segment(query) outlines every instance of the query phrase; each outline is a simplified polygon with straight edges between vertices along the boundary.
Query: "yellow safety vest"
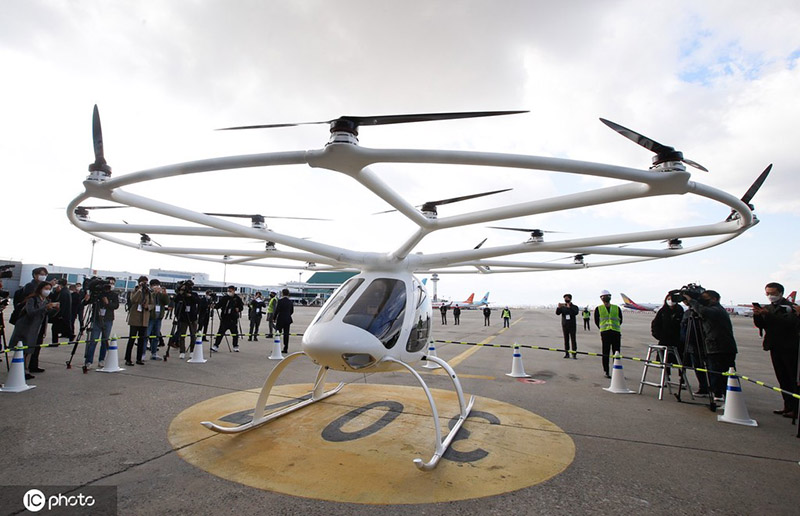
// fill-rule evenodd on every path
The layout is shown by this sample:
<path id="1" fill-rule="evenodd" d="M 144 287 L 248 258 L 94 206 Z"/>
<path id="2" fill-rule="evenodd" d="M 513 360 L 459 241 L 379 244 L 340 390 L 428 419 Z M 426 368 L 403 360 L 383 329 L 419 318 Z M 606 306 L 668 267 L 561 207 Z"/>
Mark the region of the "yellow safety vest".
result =
<path id="1" fill-rule="evenodd" d="M 620 318 L 620 308 L 616 305 L 610 305 L 610 312 L 603 303 L 598 306 L 599 319 L 600 324 L 599 328 L 601 332 L 611 330 L 618 332 L 620 332 L 621 327 Z"/>

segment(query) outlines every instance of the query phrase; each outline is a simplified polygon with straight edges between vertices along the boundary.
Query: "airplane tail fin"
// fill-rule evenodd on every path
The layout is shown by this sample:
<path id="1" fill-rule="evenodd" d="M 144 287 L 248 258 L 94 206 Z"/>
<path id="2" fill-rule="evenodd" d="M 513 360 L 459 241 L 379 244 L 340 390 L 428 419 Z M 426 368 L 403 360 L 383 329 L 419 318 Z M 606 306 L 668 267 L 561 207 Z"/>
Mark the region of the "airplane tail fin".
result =
<path id="1" fill-rule="evenodd" d="M 474 293 L 472 293 L 465 302 L 470 304 L 473 303 L 474 297 Z"/>
<path id="2" fill-rule="evenodd" d="M 797 294 L 797 291 L 792 291 L 786 299 L 791 302 L 794 303 L 795 303 L 795 299 Z"/>
<path id="3" fill-rule="evenodd" d="M 426 285 L 428 277 L 427 279 L 427 277 L 422 279 L 422 284 L 425 285 Z"/>
<path id="4" fill-rule="evenodd" d="M 490 292 L 487 292 L 483 297 L 480 302 L 481 303 L 485 304 L 488 303 L 488 300 Z"/>
<path id="5" fill-rule="evenodd" d="M 621 296 L 624 302 L 628 304 L 634 304 L 636 303 L 623 293 L 621 293 Z"/>

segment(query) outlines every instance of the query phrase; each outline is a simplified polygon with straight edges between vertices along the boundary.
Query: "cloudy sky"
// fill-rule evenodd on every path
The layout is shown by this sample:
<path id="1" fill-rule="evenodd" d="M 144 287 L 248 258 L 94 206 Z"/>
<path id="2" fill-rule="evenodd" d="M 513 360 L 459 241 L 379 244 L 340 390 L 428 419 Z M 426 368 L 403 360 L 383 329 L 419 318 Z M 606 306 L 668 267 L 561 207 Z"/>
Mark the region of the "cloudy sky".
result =
<path id="1" fill-rule="evenodd" d="M 798 167 L 793 159 L 800 136 L 800 6 L 794 0 L 693 2 L 583 1 L 561 2 L 503 1 L 84 1 L 5 0 L 0 7 L 0 104 L 0 164 L 5 175 L 2 259 L 88 267 L 92 238 L 68 223 L 64 207 L 81 192 L 92 156 L 91 115 L 94 103 L 100 106 L 106 155 L 115 177 L 156 166 L 218 156 L 321 148 L 328 139 L 325 125 L 256 131 L 214 132 L 214 128 L 238 125 L 324 120 L 343 115 L 523 109 L 531 113 L 509 117 L 362 128 L 359 140 L 364 147 L 480 150 L 560 157 L 648 168 L 651 154 L 603 126 L 597 117 L 605 117 L 677 148 L 711 172 L 692 171 L 692 179 L 740 196 L 769 163 L 775 164 L 771 176 L 753 201 L 761 223 L 730 243 L 695 254 L 627 266 L 516 275 L 448 275 L 439 284 L 440 295 L 460 299 L 489 291 L 497 303 L 534 304 L 555 302 L 568 290 L 578 303 L 595 303 L 602 288 L 645 302 L 661 301 L 666 291 L 694 281 L 721 292 L 726 303 L 763 300 L 763 284 L 776 279 L 790 290 L 800 288 L 800 215 Z M 333 219 L 329 222 L 268 220 L 275 231 L 360 250 L 391 251 L 414 231 L 399 214 L 370 215 L 389 207 L 346 176 L 305 167 L 274 168 L 221 172 L 130 187 L 131 191 L 191 209 Z M 467 170 L 462 167 L 385 166 L 376 170 L 413 204 L 499 188 L 515 188 L 507 194 L 440 208 L 442 216 L 608 185 L 591 177 Z M 574 237 L 718 222 L 729 214 L 725 206 L 682 195 L 511 220 L 505 224 L 561 231 Z M 223 265 L 158 256 L 101 241 L 95 249 L 95 268 L 145 272 L 154 267 L 204 272 L 222 281 Z M 516 243 L 525 235 L 480 226 L 442 234 L 422 243 L 420 251 L 470 248 L 487 237 L 486 246 Z M 299 279 L 298 272 L 229 266 L 226 279 L 264 285 Z M 92 213 L 95 221 L 148 221 L 148 215 L 125 209 Z"/>

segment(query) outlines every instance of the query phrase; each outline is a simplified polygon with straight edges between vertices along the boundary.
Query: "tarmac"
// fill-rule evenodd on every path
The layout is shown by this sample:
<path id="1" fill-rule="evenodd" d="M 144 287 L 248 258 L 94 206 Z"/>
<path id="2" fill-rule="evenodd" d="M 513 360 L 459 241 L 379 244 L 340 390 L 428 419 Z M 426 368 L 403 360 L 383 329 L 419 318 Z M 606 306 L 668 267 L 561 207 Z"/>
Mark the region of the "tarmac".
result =
<path id="1" fill-rule="evenodd" d="M 120 340 L 120 363 L 126 370 L 112 375 L 81 371 L 83 348 L 80 344 L 71 369 L 65 368 L 72 346 L 41 350 L 40 366 L 47 370 L 28 382 L 37 388 L 17 394 L 0 393 L 1 428 L 5 444 L 0 462 L 0 474 L 4 480 L 0 506 L 1 514 L 24 514 L 19 493 L 33 487 L 68 486 L 75 492 L 95 486 L 116 486 L 117 514 L 220 514 L 228 512 L 259 514 L 345 515 L 387 513 L 402 515 L 469 514 L 797 514 L 800 503 L 800 441 L 790 420 L 771 413 L 783 405 L 776 391 L 742 380 L 742 394 L 757 428 L 719 422 L 704 398 L 692 403 L 685 390 L 681 402 L 666 392 L 660 401 L 656 387 L 646 386 L 642 394 L 611 394 L 598 357 L 579 354 L 576 360 L 563 358 L 563 352 L 521 348 L 524 369 L 534 381 L 511 378 L 512 350 L 504 346 L 518 344 L 562 349 L 560 318 L 551 310 L 512 309 L 512 327 L 503 330 L 498 310 L 487 328 L 479 311 L 462 311 L 461 325 L 441 324 L 439 313 L 433 315 L 437 355 L 454 366 L 466 394 L 479 396 L 475 411 L 502 405 L 550 423 L 565 445 L 550 454 L 564 465 L 521 488 L 503 477 L 503 466 L 537 467 L 529 449 L 541 439 L 540 434 L 526 433 L 513 446 L 494 446 L 489 436 L 452 444 L 456 450 L 485 449 L 503 464 L 489 467 L 488 458 L 457 464 L 444 460 L 434 472 L 417 471 L 410 459 L 432 453 L 429 406 L 413 410 L 421 423 L 387 424 L 380 430 L 387 448 L 399 444 L 398 456 L 380 455 L 381 449 L 355 454 L 325 442 L 291 448 L 297 459 L 309 465 L 291 470 L 292 486 L 269 488 L 271 477 L 295 465 L 276 453 L 225 467 L 239 471 L 213 469 L 232 455 L 212 455 L 252 442 L 265 449 L 282 430 L 282 444 L 292 430 L 299 442 L 310 425 L 324 425 L 325 409 L 346 411 L 362 402 L 352 396 L 377 396 L 384 406 L 394 400 L 412 406 L 412 392 L 422 392 L 412 374 L 403 373 L 351 374 L 331 372 L 327 381 L 347 383 L 339 394 L 288 416 L 247 433 L 252 441 L 215 434 L 197 425 L 197 437 L 187 434 L 184 442 L 176 442 L 177 426 L 204 412 L 205 403 L 255 394 L 277 362 L 268 360 L 273 341 L 262 336 L 257 343 L 240 339 L 241 353 L 230 353 L 225 343 L 201 365 L 178 360 L 173 351 L 168 362 L 150 361 L 132 368 L 122 365 L 125 341 Z M 739 350 L 736 363 L 739 374 L 776 386 L 772 365 L 750 318 L 732 317 Z M 645 358 L 649 344 L 651 313 L 624 312 L 622 355 Z M 283 388 L 313 383 L 316 368 L 302 358 L 289 366 L 277 382 Z M 578 352 L 600 353 L 599 331 L 578 328 Z M 433 391 L 453 391 L 448 377 L 425 369 L 416 366 Z M 628 389 L 638 390 L 643 363 L 622 360 Z M 302 333 L 318 309 L 296 306 L 292 333 Z M 386 495 L 382 502 L 348 500 L 347 493 L 357 489 Z M 436 482 L 445 475 L 466 498 L 448 500 L 448 489 Z M 463 426 L 475 436 L 491 425 L 472 417 Z M 376 454 L 383 476 L 372 475 L 366 465 L 367 452 Z M 121 310 L 113 328 L 118 336 L 128 335 Z M 339 495 L 315 494 L 314 486 L 338 486 Z M 444 429 L 455 408 L 439 407 Z M 420 489 L 430 491 L 436 502 L 417 502 Z M 300 337 L 291 337 L 290 351 L 299 351 Z M 382 420 L 391 409 L 385 409 L 368 421 Z M 355 435 L 356 420 L 341 430 Z M 490 495 L 482 490 L 488 483 L 499 487 Z M 221 448 L 203 448 L 216 441 Z M 244 473 L 242 481 L 229 480 Z"/>

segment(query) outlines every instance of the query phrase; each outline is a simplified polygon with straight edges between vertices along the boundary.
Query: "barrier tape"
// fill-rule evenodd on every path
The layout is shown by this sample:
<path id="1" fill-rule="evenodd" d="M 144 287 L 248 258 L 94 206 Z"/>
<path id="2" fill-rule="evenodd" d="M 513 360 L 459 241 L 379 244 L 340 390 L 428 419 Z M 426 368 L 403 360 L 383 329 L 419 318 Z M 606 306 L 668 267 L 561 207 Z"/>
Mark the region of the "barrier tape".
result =
<path id="1" fill-rule="evenodd" d="M 691 370 L 714 374 L 719 374 L 723 376 L 734 376 L 779 393 L 788 395 L 800 400 L 800 394 L 790 392 L 740 374 L 739 373 L 719 372 L 697 367 L 695 368 L 683 365 L 644 359 L 639 357 L 630 357 L 622 355 L 609 355 L 610 357 L 619 356 L 618 358 L 656 365 L 661 365 L 676 369 Z M 520 348 L 558 352 L 591 356 L 602 357 L 602 353 L 571 351 L 573 350 L 566 351 L 560 348 L 520 344 L 511 345 L 505 344 L 481 343 L 446 340 L 434 340 L 434 342 L 440 343 L 502 348 L 512 349 L 516 346 Z"/>
<path id="2" fill-rule="evenodd" d="M 11 353 L 19 349 L 23 350 L 30 349 L 52 347 L 69 346 L 77 344 L 88 344 L 93 339 L 84 339 L 86 340 L 69 341 L 47 344 L 40 344 L 29 346 L 18 345 L 15 347 L 9 347 L 0 351 L 0 353 Z M 154 335 L 143 337 L 146 339 L 155 339 L 162 338 L 169 339 L 173 337 L 214 337 L 234 334 L 214 334 L 208 333 L 202 334 L 198 333 L 193 335 L 188 333 L 177 335 L 170 334 L 164 335 Z M 99 343 L 104 340 L 113 341 L 119 341 L 129 339 L 138 340 L 141 336 L 135 335 L 133 336 L 125 336 L 109 337 L 107 340 L 100 337 L 94 340 Z M 248 334 L 242 333 L 237 335 L 241 338 L 245 337 L 262 336 L 267 337 L 267 333 Z M 290 333 L 289 336 L 302 337 L 303 333 Z"/>

